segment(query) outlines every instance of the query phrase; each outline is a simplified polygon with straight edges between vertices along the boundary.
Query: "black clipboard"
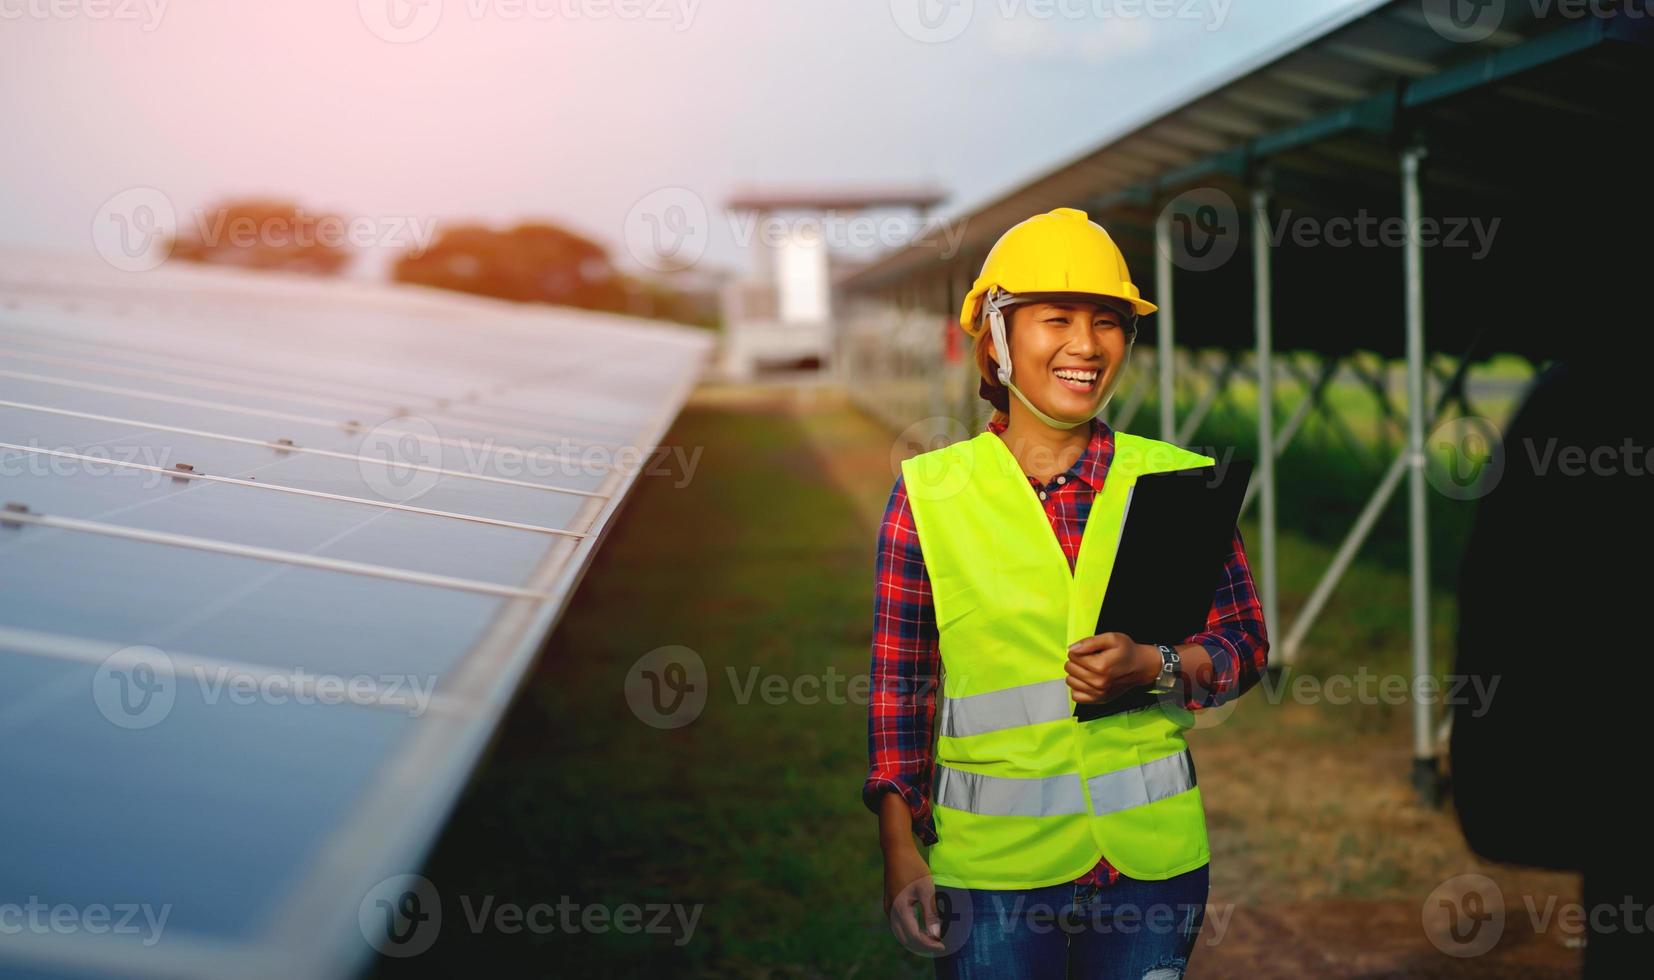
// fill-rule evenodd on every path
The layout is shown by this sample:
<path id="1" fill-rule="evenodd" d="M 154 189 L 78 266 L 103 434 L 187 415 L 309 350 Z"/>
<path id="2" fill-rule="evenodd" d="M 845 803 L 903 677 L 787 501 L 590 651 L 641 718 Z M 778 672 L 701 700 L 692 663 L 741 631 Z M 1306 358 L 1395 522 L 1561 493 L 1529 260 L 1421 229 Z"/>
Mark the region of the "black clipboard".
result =
<path id="1" fill-rule="evenodd" d="M 1141 644 L 1175 644 L 1204 630 L 1218 580 L 1230 551 L 1243 499 L 1254 466 L 1251 460 L 1235 460 L 1222 470 L 1210 466 L 1139 476 L 1128 497 L 1119 545 L 1095 632 L 1123 631 Z M 1081 722 L 1157 704 L 1161 696 L 1145 685 L 1100 704 L 1076 702 L 1074 715 Z"/>

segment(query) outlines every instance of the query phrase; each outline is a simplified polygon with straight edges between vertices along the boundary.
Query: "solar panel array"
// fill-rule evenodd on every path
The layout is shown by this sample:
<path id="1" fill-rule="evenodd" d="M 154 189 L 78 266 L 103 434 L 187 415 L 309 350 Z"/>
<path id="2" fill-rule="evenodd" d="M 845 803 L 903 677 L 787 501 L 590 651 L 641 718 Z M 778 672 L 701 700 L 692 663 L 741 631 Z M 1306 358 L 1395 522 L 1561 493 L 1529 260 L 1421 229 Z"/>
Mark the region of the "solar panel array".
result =
<path id="1" fill-rule="evenodd" d="M 604 314 L 526 307 L 424 290 L 173 267 L 137 275 L 64 259 L 4 253 L 0 258 L 0 780 L 0 974 L 27 976 L 327 976 L 352 974 L 372 955 L 371 926 L 387 878 L 414 873 L 629 489 L 643 476 L 711 347 L 705 332 Z"/>

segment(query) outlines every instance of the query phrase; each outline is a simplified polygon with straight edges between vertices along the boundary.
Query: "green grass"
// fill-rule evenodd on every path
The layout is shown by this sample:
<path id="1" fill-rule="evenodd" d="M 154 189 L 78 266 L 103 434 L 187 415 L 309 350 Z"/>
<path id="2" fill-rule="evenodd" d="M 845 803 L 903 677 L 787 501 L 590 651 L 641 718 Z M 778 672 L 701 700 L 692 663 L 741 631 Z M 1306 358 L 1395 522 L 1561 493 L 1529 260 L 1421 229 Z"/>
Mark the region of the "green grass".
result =
<path id="1" fill-rule="evenodd" d="M 707 448 L 693 480 L 683 489 L 645 479 L 587 576 L 426 872 L 444 897 L 446 926 L 436 947 L 419 959 L 385 965 L 386 976 L 444 973 L 481 960 L 519 959 L 525 975 L 846 976 L 929 976 L 929 968 L 897 948 L 881 918 L 875 821 L 858 800 L 865 765 L 865 703 L 769 704 L 760 695 L 740 704 L 728 668 L 745 684 L 750 668 L 785 677 L 866 674 L 873 542 L 846 497 L 829 483 L 788 416 L 700 410 L 685 413 L 669 442 Z M 705 906 L 690 943 L 645 935 L 467 935 L 457 897 L 462 894 L 515 902 L 662 903 Z M 706 662 L 710 694 L 700 718 L 680 730 L 657 730 L 635 719 L 623 695 L 624 673 L 640 655 L 666 644 L 690 646 Z"/>

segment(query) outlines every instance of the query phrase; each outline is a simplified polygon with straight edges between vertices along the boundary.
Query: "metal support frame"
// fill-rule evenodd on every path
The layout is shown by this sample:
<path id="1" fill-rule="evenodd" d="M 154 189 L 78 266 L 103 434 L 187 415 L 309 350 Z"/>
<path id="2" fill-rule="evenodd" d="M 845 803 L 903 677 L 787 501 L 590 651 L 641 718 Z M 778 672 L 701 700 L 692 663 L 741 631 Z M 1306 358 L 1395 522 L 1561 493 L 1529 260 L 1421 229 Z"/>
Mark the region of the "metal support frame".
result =
<path id="1" fill-rule="evenodd" d="M 1412 669 L 1415 681 L 1413 711 L 1415 789 L 1430 803 L 1436 803 L 1440 789 L 1430 706 L 1423 700 L 1418 680 L 1431 673 L 1427 495 L 1424 444 L 1426 409 L 1424 379 L 1425 359 L 1423 288 L 1423 254 L 1419 231 L 1422 214 L 1420 168 L 1427 151 L 1417 143 L 1406 147 L 1401 156 L 1403 214 L 1408 231 L 1405 253 L 1405 291 L 1408 423 L 1406 456 L 1409 470 L 1409 500 L 1411 551 Z"/>
<path id="2" fill-rule="evenodd" d="M 1173 439 L 1176 431 L 1176 415 L 1174 383 L 1174 328 L 1175 320 L 1170 215 L 1169 208 L 1162 208 L 1155 223 L 1155 265 L 1157 320 L 1156 324 L 1158 348 L 1160 409 L 1159 432 L 1162 439 Z"/>
<path id="3" fill-rule="evenodd" d="M 1407 404 L 1404 424 L 1388 399 L 1382 365 L 1372 370 L 1349 358 L 1325 358 L 1313 377 L 1291 356 L 1281 358 L 1281 366 L 1304 386 L 1305 393 L 1283 428 L 1275 427 L 1272 279 L 1272 254 L 1268 239 L 1269 187 L 1263 182 L 1251 191 L 1258 455 L 1255 477 L 1244 504 L 1260 503 L 1258 585 L 1266 622 L 1278 624 L 1278 541 L 1275 461 L 1312 415 L 1318 412 L 1360 458 L 1370 455 L 1326 399 L 1326 390 L 1341 365 L 1350 366 L 1380 400 L 1381 418 L 1405 425 L 1406 445 L 1394 458 L 1280 643 L 1271 645 L 1269 667 L 1275 669 L 1294 663 L 1306 637 L 1405 476 L 1409 480 L 1411 671 L 1416 679 L 1431 673 L 1428 531 L 1424 433 L 1451 401 L 1470 407 L 1463 385 L 1470 358 L 1462 360 L 1435 405 L 1427 403 L 1424 379 L 1429 366 L 1424 341 L 1422 248 L 1416 231 L 1422 211 L 1419 187 L 1422 146 L 1410 146 L 1402 154 L 1403 205 L 1409 233 L 1405 259 Z M 1229 355 L 1181 428 L 1175 424 L 1175 348 L 1169 323 L 1161 321 L 1160 357 L 1161 425 L 1183 443 L 1191 437 L 1234 371 L 1235 355 Z M 1440 789 L 1435 747 L 1437 739 L 1430 706 L 1414 701 L 1414 786 L 1427 802 L 1436 803 Z M 1173 303 L 1164 217 L 1156 226 L 1158 298 L 1163 312 Z"/>
<path id="4" fill-rule="evenodd" d="M 1279 622 L 1275 464 L 1273 402 L 1273 345 L 1272 254 L 1269 241 L 1269 189 L 1261 186 L 1253 190 L 1251 199 L 1255 329 L 1258 412 L 1258 458 L 1256 472 L 1260 488 L 1260 510 L 1259 514 L 1261 545 L 1260 578 L 1261 601 L 1266 624 Z M 1279 663 L 1281 653 L 1272 647 L 1269 654 L 1270 667 Z"/>

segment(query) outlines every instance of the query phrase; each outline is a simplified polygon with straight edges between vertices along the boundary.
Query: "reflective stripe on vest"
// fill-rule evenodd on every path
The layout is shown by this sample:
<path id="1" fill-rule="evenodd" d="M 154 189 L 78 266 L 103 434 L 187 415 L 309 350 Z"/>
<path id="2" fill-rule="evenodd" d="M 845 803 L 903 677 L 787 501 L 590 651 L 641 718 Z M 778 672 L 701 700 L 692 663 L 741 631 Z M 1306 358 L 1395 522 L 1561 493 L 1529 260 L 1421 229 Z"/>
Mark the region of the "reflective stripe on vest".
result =
<path id="1" fill-rule="evenodd" d="M 1088 813 L 1078 773 L 1039 778 L 997 777 L 939 766 L 935 804 L 986 816 L 1060 816 Z M 1099 775 L 1086 782 L 1091 796 L 1091 813 L 1099 815 L 1118 812 L 1150 803 L 1190 790 L 1196 785 L 1191 755 L 1186 751 L 1126 769 Z"/>
<path id="2" fill-rule="evenodd" d="M 1071 717 L 1074 705 L 1065 679 L 1053 679 L 960 698 L 944 698 L 941 710 L 941 734 L 948 737 L 966 737 L 1014 727 L 1057 721 Z"/>
<path id="3" fill-rule="evenodd" d="M 1075 705 L 1065 679 L 1055 679 L 959 698 L 943 698 L 940 713 L 940 732 L 944 737 L 961 738 L 1017 727 L 1065 720 L 1073 715 Z M 1157 701 L 1135 706 L 1120 713 L 1130 713 L 1160 706 Z"/>

